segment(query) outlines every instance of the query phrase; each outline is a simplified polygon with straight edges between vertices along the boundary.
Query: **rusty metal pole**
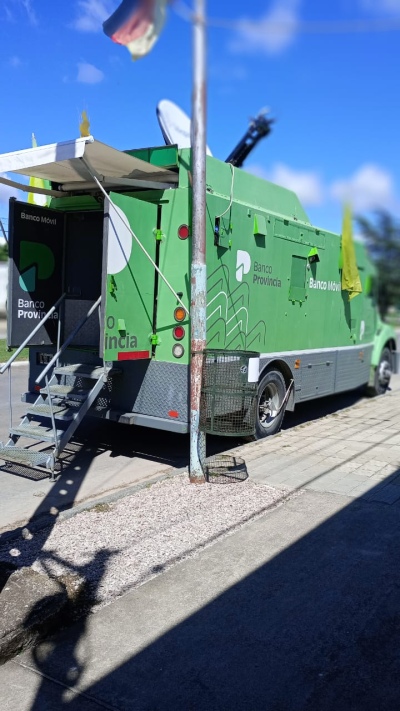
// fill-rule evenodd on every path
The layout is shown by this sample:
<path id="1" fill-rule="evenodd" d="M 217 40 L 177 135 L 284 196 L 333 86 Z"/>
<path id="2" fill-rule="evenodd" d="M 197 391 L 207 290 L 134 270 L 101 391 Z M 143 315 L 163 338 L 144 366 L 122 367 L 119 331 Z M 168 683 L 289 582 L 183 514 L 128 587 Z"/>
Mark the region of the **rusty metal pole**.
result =
<path id="1" fill-rule="evenodd" d="M 206 345 L 206 141 L 206 52 L 205 29 L 205 0 L 195 0 L 195 12 L 193 20 L 193 74 L 192 117 L 192 251 L 191 278 L 191 306 L 190 310 L 191 332 L 190 388 L 190 468 L 189 475 L 191 483 L 204 483 L 205 480 L 199 453 L 203 449 L 205 456 L 205 434 L 199 431 L 200 413 L 200 400 L 202 376 L 203 352 Z"/>

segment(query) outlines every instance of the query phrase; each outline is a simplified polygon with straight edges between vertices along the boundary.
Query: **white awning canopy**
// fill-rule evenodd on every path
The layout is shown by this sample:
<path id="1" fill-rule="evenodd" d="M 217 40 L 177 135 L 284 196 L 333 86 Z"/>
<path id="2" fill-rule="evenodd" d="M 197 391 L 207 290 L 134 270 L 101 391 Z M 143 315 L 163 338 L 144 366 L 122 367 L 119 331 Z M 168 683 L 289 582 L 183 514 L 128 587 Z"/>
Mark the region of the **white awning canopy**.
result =
<path id="1" fill-rule="evenodd" d="M 51 194 L 80 191 L 96 188 L 95 178 L 105 187 L 117 187 L 127 189 L 131 187 L 162 189 L 174 187 L 178 181 L 178 174 L 151 164 L 100 142 L 90 136 L 70 141 L 46 145 L 0 155 L 0 173 L 15 173 L 31 177 L 41 178 L 57 184 L 57 191 L 39 191 Z M 26 191 L 27 187 L 0 177 L 0 182 L 13 185 Z M 28 192 L 34 192 L 34 188 L 30 187 Z"/>

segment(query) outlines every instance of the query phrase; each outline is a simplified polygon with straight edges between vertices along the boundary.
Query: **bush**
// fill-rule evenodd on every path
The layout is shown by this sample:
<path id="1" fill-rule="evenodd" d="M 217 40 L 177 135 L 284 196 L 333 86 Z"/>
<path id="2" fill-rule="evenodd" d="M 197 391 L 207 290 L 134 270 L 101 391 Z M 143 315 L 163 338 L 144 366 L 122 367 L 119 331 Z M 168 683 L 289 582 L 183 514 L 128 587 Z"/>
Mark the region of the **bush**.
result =
<path id="1" fill-rule="evenodd" d="M 8 257 L 8 247 L 7 243 L 3 244 L 0 244 L 0 261 L 7 261 Z"/>

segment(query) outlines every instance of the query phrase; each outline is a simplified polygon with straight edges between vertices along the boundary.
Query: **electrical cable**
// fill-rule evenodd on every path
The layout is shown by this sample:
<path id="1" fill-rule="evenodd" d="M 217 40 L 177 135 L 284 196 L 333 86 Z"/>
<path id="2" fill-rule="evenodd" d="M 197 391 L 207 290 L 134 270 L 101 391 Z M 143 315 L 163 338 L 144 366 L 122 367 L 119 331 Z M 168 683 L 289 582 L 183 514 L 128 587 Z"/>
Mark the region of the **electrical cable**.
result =
<path id="1" fill-rule="evenodd" d="M 233 196 L 234 176 L 234 166 L 231 164 L 229 164 L 232 172 L 232 176 L 230 194 L 230 201 L 228 206 L 224 212 L 219 215 L 216 216 L 216 220 L 220 218 L 228 212 L 232 205 L 233 200 Z"/>

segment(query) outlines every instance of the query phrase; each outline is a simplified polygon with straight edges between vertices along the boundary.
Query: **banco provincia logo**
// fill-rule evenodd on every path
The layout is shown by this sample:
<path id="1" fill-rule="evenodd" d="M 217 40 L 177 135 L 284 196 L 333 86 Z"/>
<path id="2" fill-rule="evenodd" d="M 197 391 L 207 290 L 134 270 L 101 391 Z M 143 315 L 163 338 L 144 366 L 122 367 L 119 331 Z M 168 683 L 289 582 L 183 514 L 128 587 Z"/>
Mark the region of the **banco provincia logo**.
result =
<path id="1" fill-rule="evenodd" d="M 36 290 L 38 281 L 43 281 L 48 279 L 53 275 L 55 266 L 55 260 L 53 252 L 47 245 L 35 242 L 21 241 L 20 246 L 19 273 L 19 284 L 22 290 L 32 293 Z"/>
<path id="2" fill-rule="evenodd" d="M 238 250 L 236 260 L 236 277 L 237 281 L 241 282 L 245 274 L 249 273 L 251 266 L 251 258 L 249 253 L 242 250 Z"/>

